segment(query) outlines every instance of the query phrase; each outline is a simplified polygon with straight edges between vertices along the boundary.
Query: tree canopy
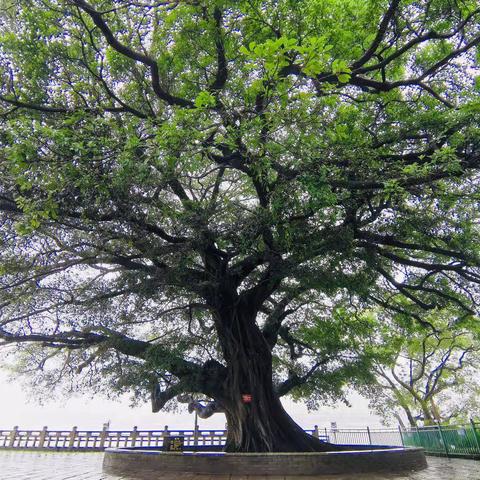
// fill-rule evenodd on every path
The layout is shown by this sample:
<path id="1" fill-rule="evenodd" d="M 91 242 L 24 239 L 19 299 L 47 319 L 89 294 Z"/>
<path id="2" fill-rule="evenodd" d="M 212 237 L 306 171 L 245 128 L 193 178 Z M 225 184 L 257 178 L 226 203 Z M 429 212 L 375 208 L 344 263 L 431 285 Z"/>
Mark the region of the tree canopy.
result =
<path id="1" fill-rule="evenodd" d="M 82 371 L 90 380 L 112 377 L 119 387 L 153 390 L 156 407 L 184 392 L 198 392 L 223 402 L 229 425 L 229 448 L 240 450 L 287 450 L 321 448 L 304 437 L 283 412 L 277 396 L 290 392 L 310 394 L 309 383 L 337 397 L 344 382 L 367 371 L 368 355 L 355 353 L 355 326 L 338 323 L 338 306 L 378 306 L 428 325 L 423 312 L 449 307 L 456 322 L 471 321 L 478 314 L 479 242 L 480 97 L 479 92 L 480 11 L 476 0 L 263 0 L 167 1 L 2 0 L 0 7 L 0 213 L 0 334 L 3 344 L 13 344 L 43 369 L 49 357 L 64 356 L 54 375 Z M 252 404 L 241 403 L 241 393 L 253 393 Z M 322 343 L 308 329 L 322 332 Z"/>

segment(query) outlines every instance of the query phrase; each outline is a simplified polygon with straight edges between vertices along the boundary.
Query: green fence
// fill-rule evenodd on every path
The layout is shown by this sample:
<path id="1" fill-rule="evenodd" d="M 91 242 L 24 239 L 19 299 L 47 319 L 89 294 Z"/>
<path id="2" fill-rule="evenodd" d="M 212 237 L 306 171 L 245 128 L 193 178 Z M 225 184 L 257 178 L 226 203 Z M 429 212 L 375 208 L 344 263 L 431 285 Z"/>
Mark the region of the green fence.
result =
<path id="1" fill-rule="evenodd" d="M 480 459 L 480 424 L 475 424 L 473 421 L 468 425 L 436 426 L 424 427 L 405 431 L 401 431 L 402 439 L 405 446 L 419 446 L 425 448 L 425 453 L 430 454 L 452 457 L 456 456 Z"/>

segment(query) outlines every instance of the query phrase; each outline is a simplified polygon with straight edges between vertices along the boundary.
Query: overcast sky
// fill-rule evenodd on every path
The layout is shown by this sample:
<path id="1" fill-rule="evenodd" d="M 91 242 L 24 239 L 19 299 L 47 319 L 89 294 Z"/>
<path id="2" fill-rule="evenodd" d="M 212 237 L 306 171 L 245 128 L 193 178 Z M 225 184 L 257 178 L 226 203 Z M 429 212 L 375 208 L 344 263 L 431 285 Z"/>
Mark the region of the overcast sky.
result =
<path id="1" fill-rule="evenodd" d="M 69 399 L 52 397 L 52 401 L 42 406 L 38 405 L 32 392 L 22 387 L 20 383 L 9 381 L 6 374 L 0 370 L 0 429 L 10 429 L 16 425 L 23 429 L 39 429 L 46 425 L 51 429 L 69 429 L 75 425 L 81 430 L 90 429 L 101 429 L 103 423 L 110 421 L 110 429 L 130 429 L 137 425 L 139 429 L 160 430 L 167 424 L 172 429 L 193 429 L 194 415 L 187 412 L 185 408 L 180 414 L 162 413 L 153 414 L 149 404 L 140 405 L 134 408 L 130 408 L 128 398 L 118 402 L 99 397 L 92 399 L 87 396 Z M 329 427 L 330 422 L 337 422 L 338 428 L 380 426 L 380 419 L 370 414 L 368 410 L 367 401 L 355 394 L 350 397 L 352 408 L 341 404 L 333 408 L 329 407 L 322 408 L 318 411 L 308 412 L 304 406 L 287 400 L 283 402 L 288 411 L 303 428 L 312 428 L 316 424 L 322 427 Z M 207 429 L 223 428 L 225 424 L 224 414 L 217 414 L 208 419 L 199 421 L 200 428 Z"/>

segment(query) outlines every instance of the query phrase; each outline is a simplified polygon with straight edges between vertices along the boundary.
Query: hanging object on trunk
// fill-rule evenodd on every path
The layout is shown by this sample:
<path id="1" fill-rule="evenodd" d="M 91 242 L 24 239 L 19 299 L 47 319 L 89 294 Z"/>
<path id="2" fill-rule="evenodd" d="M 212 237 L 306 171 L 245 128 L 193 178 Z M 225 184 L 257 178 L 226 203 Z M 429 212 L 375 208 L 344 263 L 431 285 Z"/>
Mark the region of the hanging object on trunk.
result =
<path id="1" fill-rule="evenodd" d="M 250 394 L 242 394 L 242 403 L 247 404 L 252 402 L 252 395 Z"/>
<path id="2" fill-rule="evenodd" d="M 214 400 L 206 403 L 206 405 L 197 400 L 191 395 L 186 394 L 177 396 L 177 400 L 182 403 L 188 403 L 188 413 L 196 412 L 200 418 L 205 419 L 210 417 L 216 413 L 222 413 L 226 412 L 220 402 Z"/>

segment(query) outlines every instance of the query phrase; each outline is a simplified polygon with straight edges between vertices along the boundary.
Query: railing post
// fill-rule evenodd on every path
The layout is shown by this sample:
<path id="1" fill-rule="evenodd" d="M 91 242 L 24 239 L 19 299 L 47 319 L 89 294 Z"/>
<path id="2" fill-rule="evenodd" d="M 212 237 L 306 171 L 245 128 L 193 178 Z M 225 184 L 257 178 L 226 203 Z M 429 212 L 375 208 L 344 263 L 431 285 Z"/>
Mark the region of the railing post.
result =
<path id="1" fill-rule="evenodd" d="M 133 429 L 131 439 L 131 446 L 134 447 L 136 446 L 136 442 L 138 435 L 138 431 L 137 426 L 134 426 Z"/>
<path id="2" fill-rule="evenodd" d="M 196 424 L 194 430 L 194 434 L 193 443 L 194 447 L 196 447 L 198 446 L 198 442 L 199 434 L 200 433 L 198 424 Z"/>
<path id="3" fill-rule="evenodd" d="M 100 435 L 100 443 L 99 447 L 104 450 L 106 441 L 107 436 L 108 428 L 107 424 L 104 424 Z"/>
<path id="4" fill-rule="evenodd" d="M 197 447 L 198 443 L 198 433 L 199 429 L 198 420 L 198 413 L 196 409 L 195 411 L 194 421 L 193 438 L 193 446 L 196 447 Z"/>
<path id="5" fill-rule="evenodd" d="M 170 436 L 169 433 L 168 425 L 165 425 L 162 437 L 163 437 L 163 444 L 164 448 L 166 444 L 166 439 Z"/>
<path id="6" fill-rule="evenodd" d="M 437 423 L 438 428 L 439 430 L 440 436 L 444 446 L 446 456 L 449 457 L 449 453 L 447 444 L 445 438 L 444 433 L 440 424 L 441 423 Z"/>
<path id="7" fill-rule="evenodd" d="M 318 438 L 319 436 L 318 425 L 314 425 L 314 429 L 312 435 L 314 437 Z"/>
<path id="8" fill-rule="evenodd" d="M 417 424 L 415 424 L 416 440 L 416 445 L 414 446 L 421 446 L 421 442 L 420 438 L 419 429 Z M 412 429 L 412 427 L 410 427 L 410 432 Z M 415 436 L 412 437 L 415 438 Z"/>
<path id="9" fill-rule="evenodd" d="M 77 435 L 77 426 L 74 426 L 71 431 L 69 435 L 69 447 L 67 448 L 72 448 L 74 447 L 74 443 Z M 88 443 L 88 437 L 87 439 L 87 445 Z"/>
<path id="10" fill-rule="evenodd" d="M 403 435 L 402 429 L 400 425 L 398 425 L 398 428 L 400 436 L 401 441 L 403 448 L 405 445 Z"/>
<path id="11" fill-rule="evenodd" d="M 38 448 L 43 448 L 45 444 L 45 441 L 48 434 L 48 427 L 46 426 L 44 426 L 41 432 L 40 432 Z"/>
<path id="12" fill-rule="evenodd" d="M 476 428 L 475 423 L 471 417 L 470 422 L 471 428 L 473 433 L 475 445 L 476 445 L 478 453 L 480 453 L 480 442 L 478 437 Z"/>
<path id="13" fill-rule="evenodd" d="M 9 447 L 13 447 L 15 446 L 15 442 L 18 432 L 18 426 L 14 426 L 11 432 L 10 433 L 9 443 Z"/>
<path id="14" fill-rule="evenodd" d="M 372 445 L 372 441 L 371 434 L 369 426 L 367 426 L 367 431 L 369 444 Z"/>

